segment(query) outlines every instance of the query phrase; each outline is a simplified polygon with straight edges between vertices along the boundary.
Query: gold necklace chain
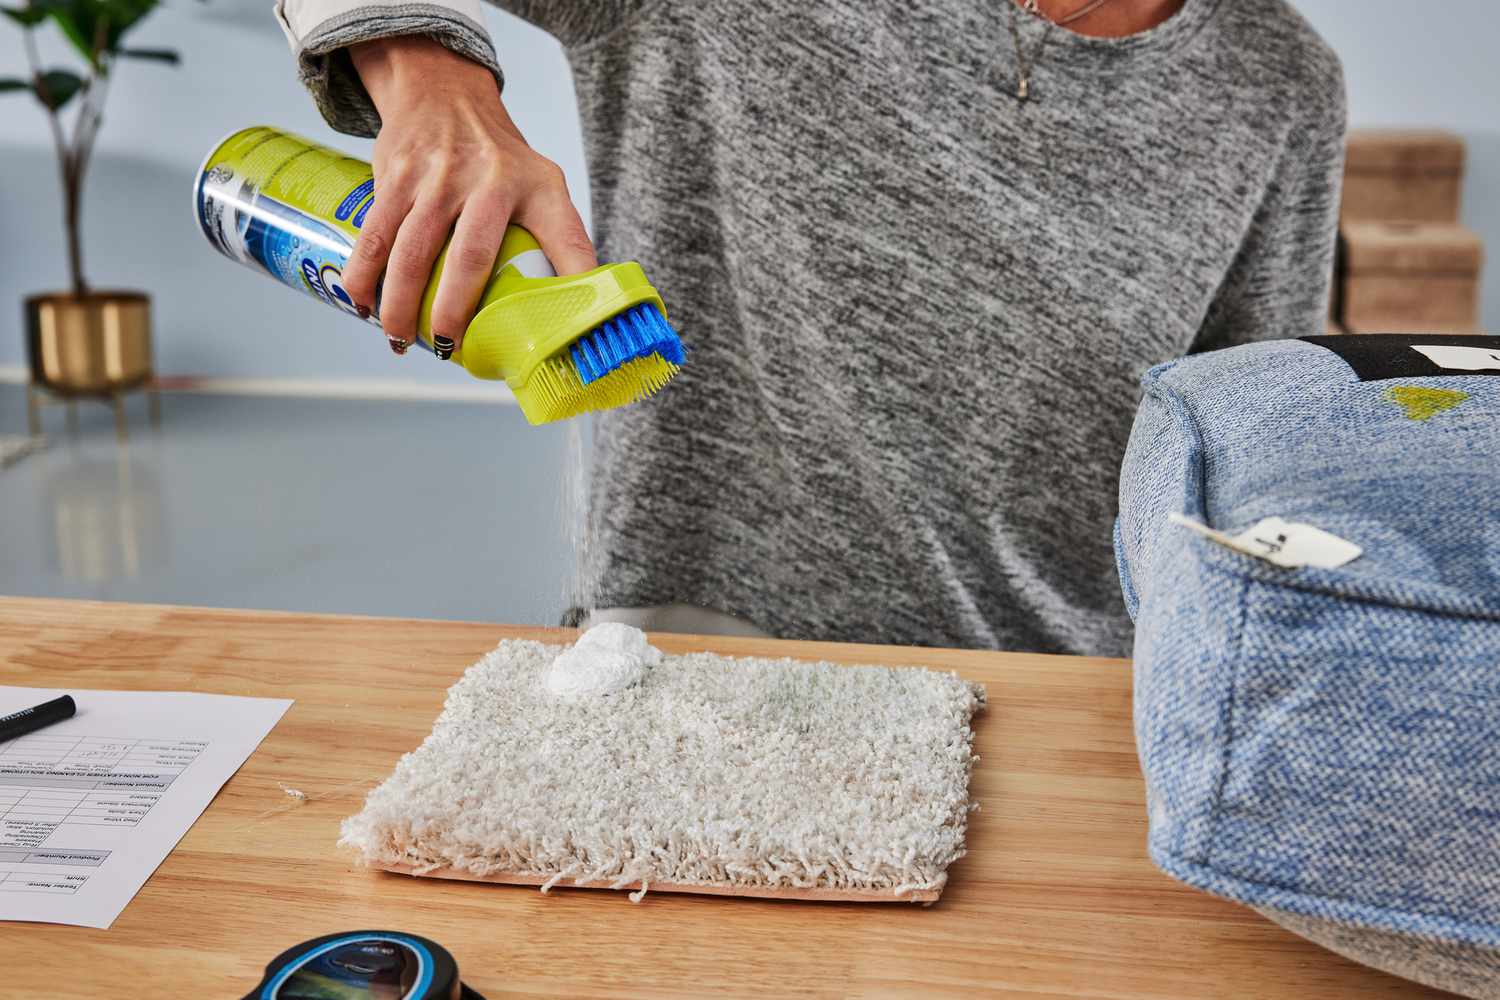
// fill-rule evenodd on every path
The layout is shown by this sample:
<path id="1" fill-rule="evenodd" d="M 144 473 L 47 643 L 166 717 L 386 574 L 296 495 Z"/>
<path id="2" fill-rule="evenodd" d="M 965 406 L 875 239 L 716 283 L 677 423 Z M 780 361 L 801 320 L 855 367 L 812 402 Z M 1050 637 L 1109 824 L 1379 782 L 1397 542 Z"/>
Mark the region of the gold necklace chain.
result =
<path id="1" fill-rule="evenodd" d="M 1092 0 L 1078 9 L 1059 19 L 1051 22 L 1058 26 L 1065 26 L 1083 18 L 1112 1 L 1110 0 Z M 1022 9 L 1028 13 L 1050 20 L 1040 8 L 1038 0 L 1020 0 Z"/>
<path id="2" fill-rule="evenodd" d="M 1034 68 L 1040 58 L 1054 28 L 1068 25 L 1092 13 L 1112 0 L 1090 0 L 1078 9 L 1055 21 L 1047 17 L 1040 9 L 1038 0 L 1008 0 L 1010 18 L 1009 28 L 1015 50 L 1018 69 L 1017 89 L 1016 94 L 1018 100 L 1025 101 L 1029 99 L 1029 81 Z M 1029 56 L 1025 52 L 1016 21 L 1016 8 L 1018 4 L 1023 11 L 1046 21 L 1046 26 L 1042 35 Z"/>

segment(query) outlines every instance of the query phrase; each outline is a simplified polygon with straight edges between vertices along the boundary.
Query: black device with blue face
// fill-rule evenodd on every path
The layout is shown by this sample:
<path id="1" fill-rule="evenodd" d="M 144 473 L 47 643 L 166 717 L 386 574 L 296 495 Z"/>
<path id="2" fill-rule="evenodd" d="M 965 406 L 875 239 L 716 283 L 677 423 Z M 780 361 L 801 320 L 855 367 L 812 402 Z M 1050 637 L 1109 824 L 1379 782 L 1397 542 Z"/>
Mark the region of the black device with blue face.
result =
<path id="1" fill-rule="evenodd" d="M 268 964 L 263 980 L 243 1000 L 484 1000 L 479 994 L 461 983 L 456 962 L 446 950 L 429 939 L 400 932 L 368 930 L 322 936 L 287 949 Z"/>

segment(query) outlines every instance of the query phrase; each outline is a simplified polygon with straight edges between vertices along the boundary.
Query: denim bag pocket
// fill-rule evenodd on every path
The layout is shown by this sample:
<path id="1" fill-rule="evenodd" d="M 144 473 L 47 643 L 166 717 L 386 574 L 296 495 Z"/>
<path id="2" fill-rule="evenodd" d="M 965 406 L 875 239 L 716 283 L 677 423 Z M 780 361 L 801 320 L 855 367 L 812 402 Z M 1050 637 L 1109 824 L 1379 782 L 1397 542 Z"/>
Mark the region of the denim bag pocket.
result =
<path id="1" fill-rule="evenodd" d="M 1186 883 L 1251 906 L 1295 931 L 1359 961 L 1472 997 L 1500 998 L 1500 534 L 1500 379 L 1476 376 L 1423 381 L 1465 398 L 1442 422 L 1412 419 L 1382 380 L 1360 381 L 1338 357 L 1302 342 L 1279 342 L 1203 355 L 1152 370 L 1124 468 L 1116 543 L 1127 604 L 1135 620 L 1135 726 L 1150 819 L 1149 853 L 1160 869 Z M 1225 547 L 1167 521 L 1173 512 L 1233 534 L 1271 513 L 1322 527 L 1365 547 L 1367 554 L 1339 569 L 1284 568 Z"/>

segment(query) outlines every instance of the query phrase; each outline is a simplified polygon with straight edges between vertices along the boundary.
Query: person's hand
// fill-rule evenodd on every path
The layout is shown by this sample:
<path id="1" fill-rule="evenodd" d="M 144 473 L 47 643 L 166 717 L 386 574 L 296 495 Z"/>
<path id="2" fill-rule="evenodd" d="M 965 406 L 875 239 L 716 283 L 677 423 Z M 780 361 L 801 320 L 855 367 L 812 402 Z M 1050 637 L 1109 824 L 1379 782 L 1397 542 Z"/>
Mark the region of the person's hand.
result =
<path id="1" fill-rule="evenodd" d="M 380 318 L 393 351 L 403 355 L 415 338 L 420 303 L 437 256 L 452 231 L 452 240 L 430 316 L 434 346 L 439 357 L 448 358 L 459 343 L 490 276 L 508 221 L 530 230 L 559 275 L 578 273 L 596 267 L 595 251 L 568 193 L 561 168 L 529 148 L 503 106 L 491 71 L 425 37 L 399 37 L 361 43 L 350 48 L 351 59 L 383 120 L 374 148 L 375 199 L 342 276 L 344 288 L 361 311 L 370 311 L 383 272 Z"/>

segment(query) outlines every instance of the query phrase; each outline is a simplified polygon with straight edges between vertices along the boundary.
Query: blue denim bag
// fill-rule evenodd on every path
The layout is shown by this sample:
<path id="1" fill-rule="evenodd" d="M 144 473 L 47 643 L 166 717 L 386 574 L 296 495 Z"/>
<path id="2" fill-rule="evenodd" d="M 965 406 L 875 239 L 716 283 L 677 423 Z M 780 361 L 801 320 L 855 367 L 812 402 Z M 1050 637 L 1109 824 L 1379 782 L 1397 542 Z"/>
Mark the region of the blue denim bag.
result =
<path id="1" fill-rule="evenodd" d="M 1185 883 L 1241 902 L 1314 941 L 1369 965 L 1472 997 L 1500 998 L 1500 338 L 1387 336 L 1268 342 L 1191 357 L 1151 369 L 1122 470 L 1116 550 L 1127 607 L 1135 621 L 1135 729 L 1147 789 L 1151 857 L 1164 871 Z M 1338 568 L 1287 568 L 1232 549 L 1168 519 L 1175 512 L 1233 536 L 1270 516 L 1311 525 L 1362 547 L 1363 554 Z"/>

